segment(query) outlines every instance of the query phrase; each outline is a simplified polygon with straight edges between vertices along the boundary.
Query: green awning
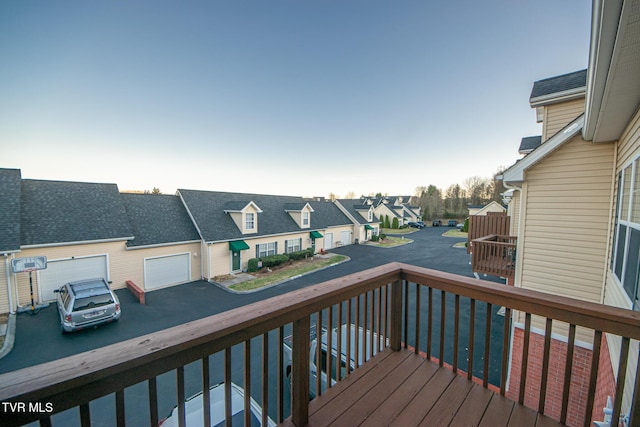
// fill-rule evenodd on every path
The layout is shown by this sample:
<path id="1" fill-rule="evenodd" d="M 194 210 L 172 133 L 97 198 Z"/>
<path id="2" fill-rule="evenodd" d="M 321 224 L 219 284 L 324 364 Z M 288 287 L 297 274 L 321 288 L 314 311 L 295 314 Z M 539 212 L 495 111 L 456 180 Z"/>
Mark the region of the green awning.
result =
<path id="1" fill-rule="evenodd" d="M 323 238 L 322 234 L 321 234 L 317 231 L 311 231 L 310 233 L 310 237 L 313 239 Z"/>
<path id="2" fill-rule="evenodd" d="M 371 226 L 367 224 L 365 224 L 365 229 L 368 230 L 373 230 L 375 229 Z"/>
<path id="3" fill-rule="evenodd" d="M 238 252 L 242 250 L 246 250 L 251 248 L 249 246 L 245 241 L 241 240 L 237 240 L 239 241 L 231 241 L 229 242 L 229 246 L 230 250 L 234 252 Z"/>

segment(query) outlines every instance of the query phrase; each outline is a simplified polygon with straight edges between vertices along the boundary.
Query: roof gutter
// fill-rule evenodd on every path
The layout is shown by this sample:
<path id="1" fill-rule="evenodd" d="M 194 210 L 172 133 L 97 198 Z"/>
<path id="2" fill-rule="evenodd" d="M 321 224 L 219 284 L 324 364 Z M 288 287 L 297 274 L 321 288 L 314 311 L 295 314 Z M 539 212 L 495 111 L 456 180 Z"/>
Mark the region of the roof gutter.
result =
<path id="1" fill-rule="evenodd" d="M 51 243 L 28 245 L 22 245 L 20 249 L 33 249 L 38 248 L 57 247 L 73 245 L 97 244 L 100 243 L 110 243 L 115 242 L 126 241 L 134 239 L 134 235 L 129 237 L 124 237 L 108 239 L 104 239 L 88 241 L 79 241 L 65 242 Z"/>
<path id="2" fill-rule="evenodd" d="M 546 95 L 544 95 L 534 98 L 530 98 L 530 106 L 533 108 L 545 105 L 562 102 L 578 99 L 584 97 L 586 89 L 583 85 L 582 87 L 567 90 Z"/>
<path id="3" fill-rule="evenodd" d="M 583 138 L 588 141 L 592 141 L 595 135 L 599 119 L 598 115 L 602 107 L 606 85 L 609 78 L 614 49 L 624 0 L 593 0 L 589 61 L 587 75 L 587 88 L 585 110 L 585 124 L 583 130 Z"/>

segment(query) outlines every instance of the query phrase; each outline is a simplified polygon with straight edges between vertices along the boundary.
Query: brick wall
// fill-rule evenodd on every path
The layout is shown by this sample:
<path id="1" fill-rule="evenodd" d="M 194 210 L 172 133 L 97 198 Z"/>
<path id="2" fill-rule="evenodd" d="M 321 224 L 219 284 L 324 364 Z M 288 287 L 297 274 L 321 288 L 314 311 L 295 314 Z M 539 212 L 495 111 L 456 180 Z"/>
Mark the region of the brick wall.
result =
<path id="1" fill-rule="evenodd" d="M 566 425 L 571 426 L 584 425 L 584 414 L 586 406 L 592 351 L 575 345 L 574 350 Z M 555 419 L 560 419 L 564 381 L 565 365 L 568 346 L 566 342 L 552 339 L 550 353 L 549 370 L 545 403 L 545 414 Z M 530 338 L 524 405 L 538 411 L 544 346 L 544 336 L 531 332 Z M 602 409 L 606 404 L 607 395 L 613 396 L 615 391 L 615 382 L 609 356 L 608 346 L 603 336 L 603 343 L 599 365 L 599 373 L 592 420 L 602 420 Z M 523 329 L 515 328 L 511 358 L 511 370 L 506 396 L 518 402 L 522 367 L 522 354 L 524 335 Z"/>

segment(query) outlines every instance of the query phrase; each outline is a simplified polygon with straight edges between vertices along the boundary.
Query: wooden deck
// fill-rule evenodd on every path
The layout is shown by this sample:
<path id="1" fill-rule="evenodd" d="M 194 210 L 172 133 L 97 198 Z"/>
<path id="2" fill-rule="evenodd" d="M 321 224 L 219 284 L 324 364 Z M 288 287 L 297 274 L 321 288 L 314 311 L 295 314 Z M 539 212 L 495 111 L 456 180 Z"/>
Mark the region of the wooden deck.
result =
<path id="1" fill-rule="evenodd" d="M 458 426 L 462 427 L 477 426 L 549 427 L 562 425 L 556 421 L 497 394 L 457 374 L 405 349 L 395 352 L 387 349 L 373 358 L 327 392 L 310 403 L 309 410 L 309 427 L 330 426 Z M 290 417 L 281 426 L 294 427 Z"/>

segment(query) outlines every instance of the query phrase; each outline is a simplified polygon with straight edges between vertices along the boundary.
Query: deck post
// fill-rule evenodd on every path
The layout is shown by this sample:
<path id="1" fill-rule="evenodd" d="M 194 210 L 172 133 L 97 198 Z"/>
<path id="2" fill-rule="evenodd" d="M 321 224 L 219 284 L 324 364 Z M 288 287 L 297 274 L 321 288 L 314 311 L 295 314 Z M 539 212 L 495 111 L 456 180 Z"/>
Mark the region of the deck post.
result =
<path id="1" fill-rule="evenodd" d="M 402 341 L 402 322 L 403 318 L 402 313 L 402 280 L 398 280 L 393 282 L 391 288 L 391 298 L 390 321 L 390 348 L 394 351 L 398 351 L 401 349 Z"/>
<path id="2" fill-rule="evenodd" d="M 292 364 L 291 401 L 292 422 L 298 427 L 303 427 L 307 425 L 309 420 L 309 389 L 310 385 L 309 381 L 310 373 L 309 369 L 310 325 L 310 318 L 306 316 L 293 322 Z"/>

